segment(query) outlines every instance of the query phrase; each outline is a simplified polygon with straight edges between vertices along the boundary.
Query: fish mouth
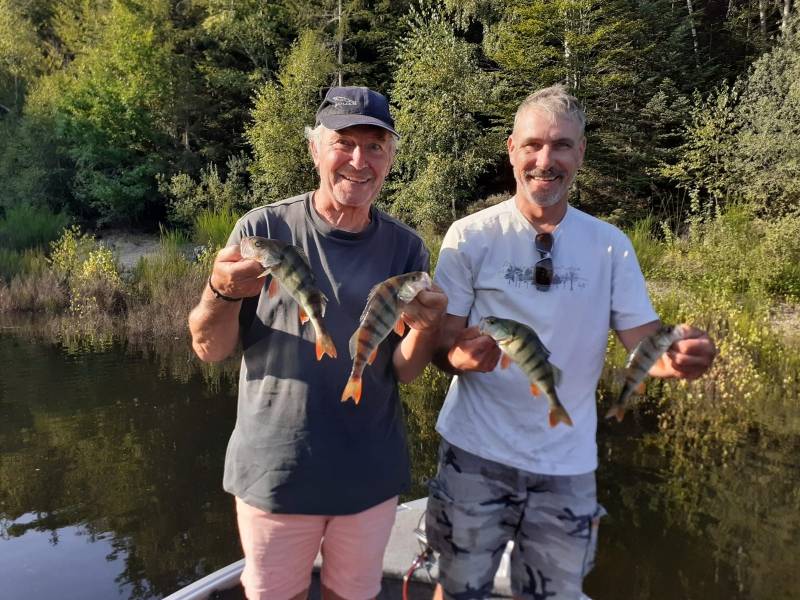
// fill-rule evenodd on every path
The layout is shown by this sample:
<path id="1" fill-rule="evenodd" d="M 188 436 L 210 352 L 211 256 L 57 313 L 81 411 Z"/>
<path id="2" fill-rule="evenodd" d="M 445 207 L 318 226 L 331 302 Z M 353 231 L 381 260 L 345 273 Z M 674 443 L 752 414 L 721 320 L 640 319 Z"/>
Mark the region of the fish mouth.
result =
<path id="1" fill-rule="evenodd" d="M 480 333 L 485 335 L 489 335 L 490 322 L 489 318 L 485 317 L 480 320 L 478 324 L 478 328 Z"/>

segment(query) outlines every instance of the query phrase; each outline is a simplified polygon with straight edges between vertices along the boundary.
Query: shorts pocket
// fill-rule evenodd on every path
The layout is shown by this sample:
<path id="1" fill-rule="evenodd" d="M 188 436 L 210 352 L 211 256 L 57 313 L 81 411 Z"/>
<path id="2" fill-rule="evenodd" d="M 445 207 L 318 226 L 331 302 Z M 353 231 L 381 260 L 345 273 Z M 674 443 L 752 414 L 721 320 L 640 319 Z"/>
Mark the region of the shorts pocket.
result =
<path id="1" fill-rule="evenodd" d="M 452 500 L 441 487 L 437 481 L 434 479 L 429 482 L 429 494 L 425 518 L 425 533 L 428 545 L 436 551 L 440 553 L 444 552 L 448 554 L 452 552 L 452 510 L 453 504 Z"/>
<path id="2" fill-rule="evenodd" d="M 592 516 L 586 550 L 583 562 L 582 573 L 583 578 L 594 568 L 596 555 L 600 521 L 602 517 L 606 515 L 606 510 L 599 503 L 596 509 Z"/>

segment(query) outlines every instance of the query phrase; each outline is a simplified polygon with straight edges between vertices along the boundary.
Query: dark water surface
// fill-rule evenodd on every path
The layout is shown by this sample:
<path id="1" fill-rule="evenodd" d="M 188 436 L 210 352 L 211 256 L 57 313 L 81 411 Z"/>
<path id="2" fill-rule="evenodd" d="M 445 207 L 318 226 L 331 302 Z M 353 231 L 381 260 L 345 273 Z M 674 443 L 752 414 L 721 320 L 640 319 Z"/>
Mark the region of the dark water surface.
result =
<path id="1" fill-rule="evenodd" d="M 182 343 L 167 354 L 112 347 L 100 352 L 71 352 L 52 344 L 25 341 L 20 335 L 0 335 L 0 600 L 87 600 L 159 598 L 205 574 L 240 558 L 232 499 L 220 489 L 226 443 L 235 418 L 235 380 L 202 370 Z M 731 465 L 709 470 L 686 465 L 677 470 L 665 449 L 649 442 L 648 425 L 632 417 L 620 426 L 601 425 L 600 499 L 610 514 L 602 523 L 597 566 L 586 582 L 586 592 L 595 600 L 757 599 L 774 600 L 800 598 L 800 445 L 797 440 L 754 440 Z M 415 413 L 411 442 L 417 467 L 415 496 L 420 495 L 431 465 L 436 443 L 435 436 L 418 433 L 433 427 L 434 409 Z"/>

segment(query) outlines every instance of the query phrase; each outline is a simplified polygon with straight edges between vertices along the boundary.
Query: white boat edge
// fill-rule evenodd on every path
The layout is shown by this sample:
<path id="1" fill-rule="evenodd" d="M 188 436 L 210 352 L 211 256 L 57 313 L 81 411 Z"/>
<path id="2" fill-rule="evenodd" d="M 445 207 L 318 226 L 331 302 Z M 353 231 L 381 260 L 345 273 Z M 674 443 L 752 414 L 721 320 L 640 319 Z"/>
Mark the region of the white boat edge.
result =
<path id="1" fill-rule="evenodd" d="M 398 504 L 397 514 L 384 557 L 384 579 L 403 579 L 414 561 L 424 548 L 420 538 L 424 536 L 424 515 L 428 498 L 421 498 L 416 500 Z M 238 585 L 246 559 L 240 559 L 172 593 L 162 600 L 208 600 L 213 593 L 230 589 Z M 509 563 L 513 542 L 508 542 L 495 578 L 493 598 L 511 598 Z M 412 579 L 433 584 L 437 575 L 435 563 L 416 570 L 412 575 Z M 318 554 L 314 567 L 318 569 L 321 563 L 321 558 Z M 581 600 L 592 600 L 584 594 Z"/>

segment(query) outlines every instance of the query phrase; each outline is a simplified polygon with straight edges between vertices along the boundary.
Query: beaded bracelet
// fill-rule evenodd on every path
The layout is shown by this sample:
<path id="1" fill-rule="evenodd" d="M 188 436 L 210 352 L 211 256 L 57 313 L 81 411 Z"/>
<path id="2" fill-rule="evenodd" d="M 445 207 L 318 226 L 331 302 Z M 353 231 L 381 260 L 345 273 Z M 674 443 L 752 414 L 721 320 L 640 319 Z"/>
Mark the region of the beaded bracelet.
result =
<path id="1" fill-rule="evenodd" d="M 223 294 L 216 289 L 211 282 L 211 278 L 209 275 L 208 281 L 208 285 L 211 291 L 215 296 L 217 298 L 225 301 L 232 302 L 237 302 L 242 300 L 242 298 L 235 298 L 227 296 Z"/>

